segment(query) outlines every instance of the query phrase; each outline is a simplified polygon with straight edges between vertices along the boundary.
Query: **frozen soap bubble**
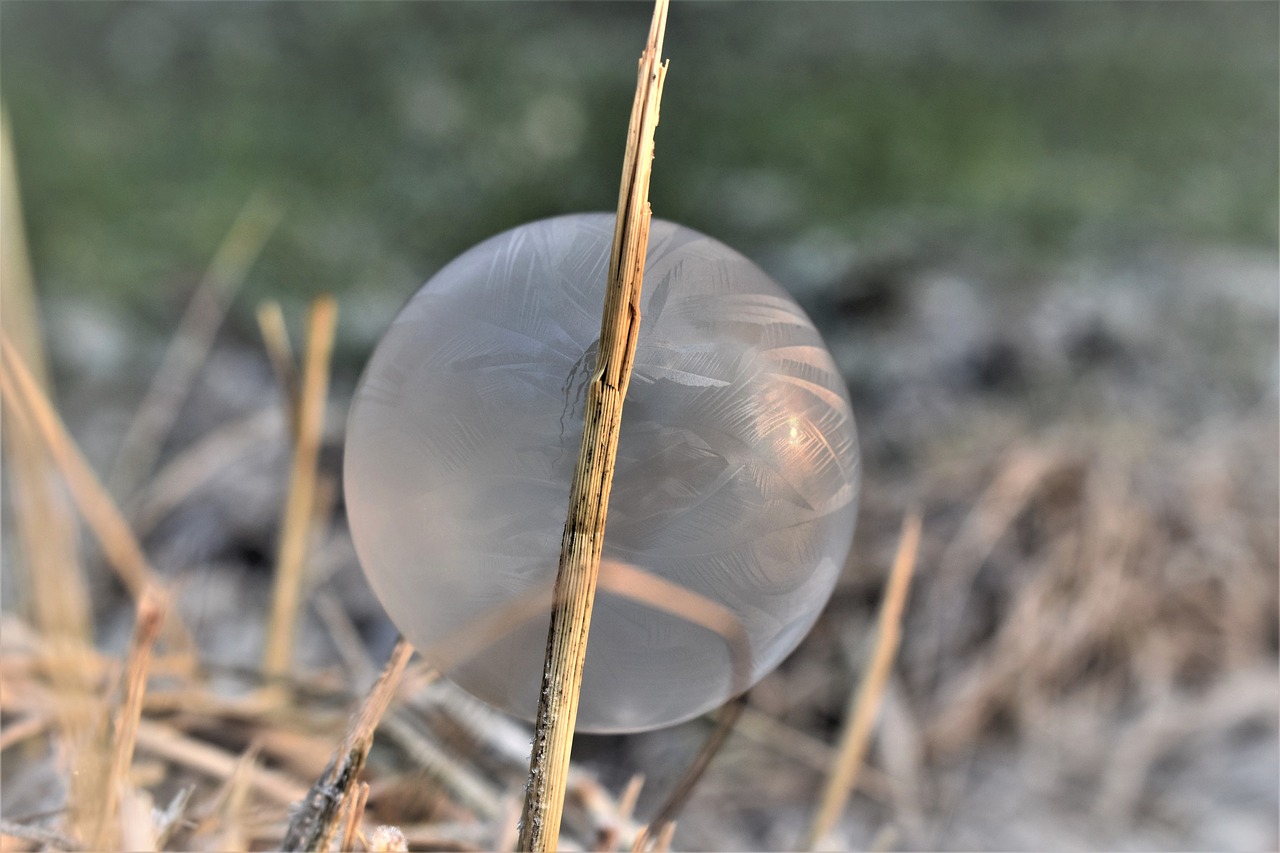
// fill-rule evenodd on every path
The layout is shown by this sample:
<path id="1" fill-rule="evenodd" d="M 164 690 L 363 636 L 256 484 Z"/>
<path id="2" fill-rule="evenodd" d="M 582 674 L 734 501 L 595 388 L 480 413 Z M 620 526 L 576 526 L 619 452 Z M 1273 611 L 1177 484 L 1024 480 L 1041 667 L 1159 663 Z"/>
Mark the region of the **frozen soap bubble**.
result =
<path id="1" fill-rule="evenodd" d="M 578 717 L 580 731 L 630 732 L 672 724 L 706 712 L 757 681 L 796 647 L 827 602 L 850 546 L 856 509 L 859 467 L 855 426 L 845 387 L 816 329 L 794 301 L 753 263 L 712 238 L 657 219 L 651 224 L 638 347 L 625 407 Z M 615 217 L 591 213 L 529 223 L 487 240 L 446 266 L 408 301 L 377 348 L 358 388 L 349 418 L 345 468 L 346 501 L 357 552 L 375 592 L 402 633 L 463 688 L 487 702 L 530 720 L 535 713 L 563 526 L 581 437 L 585 389 L 594 368 Z"/>

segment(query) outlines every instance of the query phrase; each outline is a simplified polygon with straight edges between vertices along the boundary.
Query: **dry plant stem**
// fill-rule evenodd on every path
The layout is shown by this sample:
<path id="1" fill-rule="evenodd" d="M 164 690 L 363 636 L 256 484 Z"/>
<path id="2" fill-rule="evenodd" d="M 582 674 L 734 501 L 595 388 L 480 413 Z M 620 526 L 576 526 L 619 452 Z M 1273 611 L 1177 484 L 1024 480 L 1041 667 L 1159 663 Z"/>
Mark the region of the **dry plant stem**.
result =
<path id="1" fill-rule="evenodd" d="M 282 309 L 279 303 L 273 300 L 268 300 L 259 305 L 256 316 L 267 354 L 286 405 L 290 435 L 296 435 L 298 428 L 298 415 L 300 391 L 296 365 Z"/>
<path id="2" fill-rule="evenodd" d="M 66 642 L 69 646 L 88 645 L 91 635 L 91 619 L 87 592 L 74 545 L 75 525 L 62 496 L 56 493 L 46 476 L 47 456 L 27 419 L 13 417 L 11 410 L 5 424 L 4 438 L 10 481 L 15 493 L 12 506 L 23 557 L 26 585 L 35 621 L 44 636 Z M 37 387 L 49 392 L 48 372 L 22 218 L 21 202 L 6 115 L 0 113 L 0 325 L 27 366 Z"/>
<path id="3" fill-rule="evenodd" d="M 43 338 L 40 325 L 22 213 L 21 197 L 9 131 L 7 112 L 0 112 L 0 250 L 0 323 L 28 365 L 41 387 L 49 388 L 48 368 L 45 364 Z"/>
<path id="4" fill-rule="evenodd" d="M 115 494 L 125 497 L 150 474 L 162 445 L 195 378 L 205 361 L 232 300 L 281 217 L 281 210 L 262 194 L 256 194 L 246 202 L 220 246 L 191 298 L 142 402 L 123 439 L 107 483 Z"/>
<path id="5" fill-rule="evenodd" d="M 248 846 L 242 826 L 251 785 L 251 777 L 258 759 L 258 749 L 251 745 L 240 758 L 234 773 L 227 781 L 223 789 L 221 802 L 216 813 L 221 819 L 221 828 L 216 849 L 225 850 L 247 850 Z"/>
<path id="6" fill-rule="evenodd" d="M 361 782 L 358 787 L 349 798 L 350 806 L 347 811 L 345 828 L 339 847 L 339 851 L 354 851 L 356 842 L 369 794 L 370 786 L 368 782 Z"/>
<path id="7" fill-rule="evenodd" d="M 336 302 L 328 296 L 315 300 L 309 315 L 307 349 L 299 407 L 298 429 L 295 437 L 291 476 L 284 512 L 270 618 L 262 669 L 268 677 L 285 675 L 290 667 L 315 501 L 318 453 L 323 430 L 324 411 L 337 309 Z"/>
<path id="8" fill-rule="evenodd" d="M 111 765 L 103 794 L 102 823 L 92 846 L 98 849 L 109 849 L 120 842 L 120 811 L 122 799 L 126 797 L 130 788 L 129 773 L 132 764 L 152 650 L 163 622 L 166 605 L 163 593 L 155 587 L 147 589 L 139 602 L 134 631 L 126 663 L 124 697 L 115 719 Z"/>
<path id="9" fill-rule="evenodd" d="M 9 504 L 20 558 L 23 599 L 30 618 L 45 641 L 44 659 L 56 697 L 53 710 L 66 760 L 72 766 L 100 765 L 101 759 L 93 754 L 104 731 L 97 696 L 91 696 L 92 613 L 86 580 L 77 546 L 79 530 L 69 500 L 51 476 L 52 462 L 32 420 L 15 405 L 4 408 L 3 438 L 5 471 L 11 491 Z M 21 200 L 6 115 L 0 114 L 0 325 L 26 364 L 36 386 L 47 395 L 50 386 L 22 215 Z M 68 788 L 68 805 L 74 815 L 87 814 L 86 805 L 99 795 L 86 781 L 95 772 L 71 777 Z M 5 731 L 11 738 L 22 732 L 18 731 Z"/>
<path id="10" fill-rule="evenodd" d="M 22 842 L 30 842 L 40 845 L 42 849 L 47 849 L 67 851 L 76 851 L 84 849 L 76 840 L 50 829 L 22 824 L 11 821 L 0 819 L 0 840 L 7 838 L 17 839 Z"/>
<path id="11" fill-rule="evenodd" d="M 342 806 L 364 765 L 377 726 L 395 696 L 399 681 L 413 652 L 413 647 L 402 638 L 397 643 L 382 674 L 367 696 L 359 711 L 353 718 L 342 744 L 323 775 L 313 786 L 291 821 L 279 848 L 285 851 L 324 850 L 335 835 L 342 813 Z"/>
<path id="12" fill-rule="evenodd" d="M 29 716 L 4 728 L 0 733 L 0 752 L 26 740 L 36 737 L 44 733 L 49 727 L 52 721 L 50 716 Z"/>
<path id="13" fill-rule="evenodd" d="M 602 322 L 597 365 L 587 391 L 582 444 L 573 480 L 555 588 L 519 843 L 522 850 L 543 851 L 557 847 L 582 675 L 623 406 L 631 371 L 640 319 L 639 302 L 649 231 L 648 189 L 653 155 L 653 138 L 666 66 L 659 61 L 669 3 L 657 0 L 647 44 L 639 63 L 639 78 L 630 122 Z"/>
<path id="14" fill-rule="evenodd" d="M 6 336 L 0 334 L 0 394 L 32 423 L 67 484 L 73 500 L 95 534 L 108 561 L 135 600 L 139 600 L 147 586 L 163 587 L 122 514 L 69 435 L 63 423 Z M 171 607 L 165 622 L 164 637 L 176 653 L 195 653 L 192 638 Z"/>
<path id="15" fill-rule="evenodd" d="M 805 850 L 815 850 L 836 824 L 856 783 L 882 697 L 901 637 L 901 621 L 911 577 L 915 566 L 921 531 L 919 514 L 911 513 L 905 519 L 898 549 L 880 610 L 877 640 L 866 670 L 851 700 L 836 759 L 809 830 L 801 846 Z"/>
<path id="16" fill-rule="evenodd" d="M 268 406 L 241 419 L 229 422 L 206 434 L 167 461 L 124 508 L 136 533 L 142 538 L 171 512 L 198 491 L 206 487 L 239 459 L 267 445 L 279 435 L 283 419 L 276 406 Z"/>
<path id="17" fill-rule="evenodd" d="M 170 726 L 151 720 L 142 720 L 138 726 L 137 743 L 139 750 L 213 778 L 224 781 L 233 778 L 238 772 L 247 774 L 252 788 L 263 797 L 281 805 L 289 805 L 305 796 L 305 786 L 278 772 L 250 763 L 247 769 L 241 770 L 244 756 L 237 756 L 219 747 L 199 741 Z"/>
<path id="18" fill-rule="evenodd" d="M 697 755 L 657 814 L 637 837 L 632 849 L 636 852 L 646 850 L 650 842 L 661 838 L 669 826 L 673 825 L 691 794 L 714 758 L 728 739 L 748 701 L 748 695 L 744 693 L 722 706 L 715 727 L 708 737 Z"/>
<path id="19" fill-rule="evenodd" d="M 658 853 L 663 853 L 670 850 L 674 834 L 677 825 L 673 822 L 665 825 L 660 833 L 657 837 L 654 849 Z"/>

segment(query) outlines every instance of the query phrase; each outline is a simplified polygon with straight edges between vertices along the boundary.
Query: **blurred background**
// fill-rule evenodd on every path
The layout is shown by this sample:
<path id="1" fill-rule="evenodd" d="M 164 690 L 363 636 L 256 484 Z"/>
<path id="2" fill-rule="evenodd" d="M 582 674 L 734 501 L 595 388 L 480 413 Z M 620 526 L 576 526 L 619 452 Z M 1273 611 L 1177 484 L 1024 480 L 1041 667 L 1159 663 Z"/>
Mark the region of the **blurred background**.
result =
<path id="1" fill-rule="evenodd" d="M 1262 3 L 675 3 L 664 49 L 670 59 L 651 193 L 653 213 L 709 233 L 759 262 L 812 314 L 848 379 L 864 445 L 863 507 L 850 565 L 814 636 L 752 695 L 747 715 L 686 809 L 673 843 L 687 849 L 783 849 L 795 844 L 808 820 L 867 642 L 904 511 L 922 509 L 925 534 L 900 657 L 861 785 L 832 845 L 845 849 L 1276 849 L 1278 836 L 1277 389 L 1279 7 Z M 344 408 L 364 361 L 400 304 L 444 263 L 483 238 L 537 217 L 613 208 L 648 3 L 14 3 L 0 6 L 0 87 L 12 140 L 30 260 L 57 405 L 93 467 L 108 479 L 160 574 L 179 580 L 182 608 L 206 657 L 228 666 L 258 665 L 289 465 L 289 443 L 254 312 L 276 299 L 299 347 L 307 302 L 325 292 L 339 299 L 338 336 L 320 470 L 332 485 L 332 513 L 313 553 L 296 665 L 303 674 L 350 667 L 334 623 L 380 661 L 395 638 L 353 561 L 338 488 Z M 701 720 L 665 733 L 582 740 L 581 758 L 615 799 L 633 772 L 646 773 L 637 815 L 658 805 L 710 725 Z M 181 334 L 212 341 L 181 381 L 142 469 L 121 469 L 120 453 L 188 303 L 212 277 L 220 297 Z M 390 748 L 372 768 L 388 780 L 370 813 L 405 825 L 499 820 Z M 4 765 L 6 816 L 57 808 L 56 772 L 38 751 Z M 133 610 L 84 535 L 97 642 L 122 649 Z M 519 762 L 483 762 L 423 723 L 503 804 L 519 792 Z M 12 616 L 32 607 L 6 534 L 3 607 Z M 227 431 L 189 488 L 165 465 Z M 210 736 L 236 751 L 252 738 L 224 731 Z"/>

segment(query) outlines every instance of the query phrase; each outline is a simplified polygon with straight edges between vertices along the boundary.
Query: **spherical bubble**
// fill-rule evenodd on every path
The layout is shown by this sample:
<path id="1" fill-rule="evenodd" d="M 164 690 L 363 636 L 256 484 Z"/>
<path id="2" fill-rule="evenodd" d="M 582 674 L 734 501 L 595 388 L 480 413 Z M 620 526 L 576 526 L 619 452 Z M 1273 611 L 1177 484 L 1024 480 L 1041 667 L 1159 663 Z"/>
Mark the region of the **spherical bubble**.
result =
<path id="1" fill-rule="evenodd" d="M 756 682 L 795 648 L 827 602 L 850 546 L 857 503 L 858 463 L 856 432 L 846 389 L 818 333 L 796 303 L 752 263 L 725 245 L 687 228 L 655 220 L 651 227 L 637 351 L 624 412 L 578 716 L 580 731 L 635 731 L 675 723 L 707 711 Z M 346 501 L 357 552 L 375 592 L 403 634 L 462 687 L 489 703 L 531 720 L 536 708 L 554 583 L 571 481 L 581 438 L 586 388 L 595 365 L 614 217 L 604 214 L 566 216 L 527 224 L 483 242 L 442 269 L 402 309 L 374 354 L 357 391 L 349 419 L 345 468 Z"/>

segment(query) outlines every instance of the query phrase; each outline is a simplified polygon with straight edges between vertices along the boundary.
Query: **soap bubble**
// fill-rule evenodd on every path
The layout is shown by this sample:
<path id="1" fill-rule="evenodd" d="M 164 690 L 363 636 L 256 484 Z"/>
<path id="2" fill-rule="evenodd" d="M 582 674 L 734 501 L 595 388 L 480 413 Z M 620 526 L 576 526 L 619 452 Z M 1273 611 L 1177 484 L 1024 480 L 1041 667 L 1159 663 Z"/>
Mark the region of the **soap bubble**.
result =
<path id="1" fill-rule="evenodd" d="M 597 732 L 637 731 L 672 724 L 708 711 L 756 682 L 796 647 L 827 601 L 849 550 L 858 498 L 857 437 L 846 389 L 817 331 L 795 302 L 757 267 L 735 251 L 688 228 L 655 219 L 651 227 L 637 351 L 625 407 L 578 715 L 578 729 Z M 457 684 L 490 704 L 531 720 L 535 712 L 568 495 L 581 439 L 586 388 L 595 366 L 614 216 L 583 213 L 530 223 L 482 242 L 445 267 L 410 299 L 376 349 L 355 396 L 348 424 L 344 487 L 355 546 L 373 589 L 402 633 Z"/>

